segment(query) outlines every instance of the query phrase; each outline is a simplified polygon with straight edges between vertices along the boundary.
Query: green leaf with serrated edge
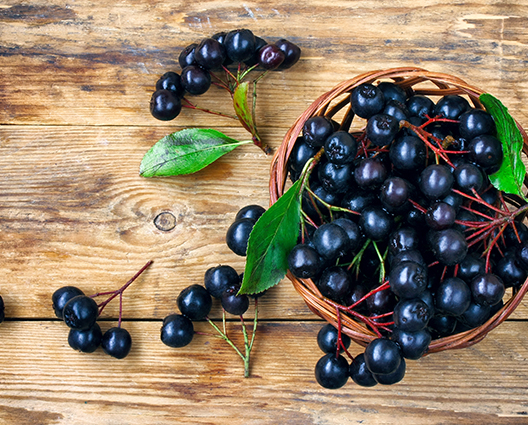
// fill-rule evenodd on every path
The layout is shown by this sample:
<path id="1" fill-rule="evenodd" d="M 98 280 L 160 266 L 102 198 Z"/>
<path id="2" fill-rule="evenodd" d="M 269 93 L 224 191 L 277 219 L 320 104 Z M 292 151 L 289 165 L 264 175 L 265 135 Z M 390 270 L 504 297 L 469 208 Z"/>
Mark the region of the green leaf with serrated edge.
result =
<path id="1" fill-rule="evenodd" d="M 236 87 L 233 97 L 233 106 L 237 116 L 239 120 L 246 130 L 253 135 L 256 133 L 255 124 L 254 124 L 252 115 L 250 111 L 247 99 L 248 98 L 249 82 L 242 82 Z"/>
<path id="2" fill-rule="evenodd" d="M 523 138 L 514 120 L 508 112 L 507 108 L 496 98 L 490 94 L 484 93 L 478 98 L 493 117 L 496 125 L 497 133 L 497 137 L 501 142 L 503 150 L 503 160 L 500 169 L 495 173 L 489 176 L 490 181 L 496 189 L 512 194 L 516 194 L 526 199 L 522 191 L 526 169 L 521 157 L 521 153 L 523 145 Z"/>
<path id="3" fill-rule="evenodd" d="M 301 214 L 301 192 L 302 178 L 291 186 L 257 221 L 250 235 L 248 243 L 246 264 L 240 293 L 252 294 L 261 292 L 277 284 L 285 276 L 288 269 L 287 257 L 289 253 L 297 243 Z"/>
<path id="4" fill-rule="evenodd" d="M 214 129 L 186 129 L 168 135 L 159 140 L 144 156 L 140 165 L 140 176 L 146 177 L 167 176 L 173 176 L 193 173 L 202 169 L 230 151 L 243 144 L 251 143 L 251 141 L 237 141 Z"/>

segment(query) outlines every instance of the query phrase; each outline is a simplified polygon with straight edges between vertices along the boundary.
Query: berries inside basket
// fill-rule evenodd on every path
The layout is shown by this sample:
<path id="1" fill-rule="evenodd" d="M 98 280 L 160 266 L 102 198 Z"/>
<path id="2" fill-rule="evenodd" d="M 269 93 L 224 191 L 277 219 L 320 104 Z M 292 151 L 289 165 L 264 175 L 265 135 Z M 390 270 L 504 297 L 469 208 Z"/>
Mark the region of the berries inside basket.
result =
<path id="1" fill-rule="evenodd" d="M 478 342 L 508 317 L 519 304 L 528 288 L 528 227 L 523 223 L 528 209 L 525 193 L 525 168 L 521 158 L 528 150 L 528 137 L 498 99 L 456 77 L 415 68 L 398 68 L 367 73 L 342 83 L 320 97 L 299 117 L 287 134 L 273 161 L 270 184 L 271 202 L 275 203 L 293 182 L 299 182 L 300 210 L 300 231 L 297 243 L 288 256 L 288 277 L 311 310 L 332 325 L 335 334 L 334 349 L 322 358 L 316 367 L 317 381 L 326 388 L 337 388 L 345 383 L 344 370 L 360 385 L 391 384 L 401 380 L 405 371 L 405 359 L 417 359 L 429 353 L 468 346 Z M 354 358 L 346 351 L 348 337 L 366 348 L 365 353 Z M 348 355 L 352 362 L 350 369 L 344 358 Z"/>

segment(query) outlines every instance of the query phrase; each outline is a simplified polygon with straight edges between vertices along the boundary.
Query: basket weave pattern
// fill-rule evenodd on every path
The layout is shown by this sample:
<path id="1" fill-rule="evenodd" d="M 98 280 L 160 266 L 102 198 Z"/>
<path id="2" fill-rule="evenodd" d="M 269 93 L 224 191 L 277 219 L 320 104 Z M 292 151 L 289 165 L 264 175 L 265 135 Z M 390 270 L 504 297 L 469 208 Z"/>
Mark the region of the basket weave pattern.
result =
<path id="1" fill-rule="evenodd" d="M 469 85 L 459 78 L 451 75 L 431 72 L 418 68 L 405 67 L 368 72 L 341 83 L 314 101 L 295 122 L 285 136 L 282 144 L 273 159 L 270 174 L 270 202 L 274 204 L 284 192 L 287 176 L 287 160 L 306 120 L 313 116 L 322 115 L 332 118 L 339 113 L 343 114 L 341 121 L 341 129 L 349 130 L 354 117 L 350 105 L 350 93 L 355 87 L 365 83 L 376 83 L 380 81 L 390 81 L 415 94 L 434 96 L 443 96 L 449 94 L 463 95 L 477 108 L 483 108 L 478 98 L 484 91 Z M 377 337 L 375 333 L 344 312 L 337 313 L 334 303 L 322 296 L 312 279 L 299 279 L 288 273 L 288 277 L 311 311 L 336 327 L 341 326 L 342 331 L 349 336 L 357 343 L 364 346 Z M 428 353 L 439 352 L 447 349 L 464 348 L 479 342 L 493 329 L 507 319 L 519 304 L 528 289 L 528 279 L 520 287 L 513 291 L 510 298 L 504 302 L 504 306 L 482 325 L 473 329 L 453 335 L 433 340 L 430 345 Z M 522 127 L 518 125 L 524 140 L 523 153 L 528 156 L 528 136 Z"/>

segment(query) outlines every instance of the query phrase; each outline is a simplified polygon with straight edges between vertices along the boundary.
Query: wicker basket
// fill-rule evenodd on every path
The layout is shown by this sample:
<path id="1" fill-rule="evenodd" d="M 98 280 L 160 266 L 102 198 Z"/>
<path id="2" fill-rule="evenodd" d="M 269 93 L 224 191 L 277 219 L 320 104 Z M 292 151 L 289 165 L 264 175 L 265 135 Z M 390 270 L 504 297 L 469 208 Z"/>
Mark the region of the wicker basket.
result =
<path id="1" fill-rule="evenodd" d="M 350 107 L 350 93 L 355 87 L 365 83 L 373 83 L 381 81 L 391 81 L 416 94 L 432 96 L 443 96 L 447 94 L 465 95 L 476 108 L 483 108 L 478 98 L 484 91 L 469 85 L 459 78 L 445 74 L 430 72 L 423 69 L 407 67 L 369 72 L 343 82 L 321 96 L 310 105 L 296 121 L 287 133 L 281 146 L 274 156 L 270 173 L 270 196 L 272 204 L 283 194 L 287 178 L 287 160 L 306 120 L 312 116 L 323 115 L 335 119 L 340 115 L 341 128 L 349 130 L 354 117 Z M 377 337 L 374 332 L 345 313 L 337 313 L 334 303 L 322 296 L 313 281 L 309 279 L 304 280 L 295 278 L 289 271 L 287 276 L 293 284 L 296 290 L 303 298 L 308 306 L 314 313 L 335 326 L 341 326 L 342 331 L 352 338 L 357 343 L 364 346 Z M 514 291 L 503 307 L 484 324 L 476 328 L 450 336 L 432 340 L 428 353 L 439 352 L 447 349 L 464 348 L 479 342 L 493 329 L 505 320 L 519 304 L 528 289 L 528 279 L 521 287 Z M 522 127 L 518 125 L 524 139 L 523 153 L 528 155 L 528 136 Z"/>

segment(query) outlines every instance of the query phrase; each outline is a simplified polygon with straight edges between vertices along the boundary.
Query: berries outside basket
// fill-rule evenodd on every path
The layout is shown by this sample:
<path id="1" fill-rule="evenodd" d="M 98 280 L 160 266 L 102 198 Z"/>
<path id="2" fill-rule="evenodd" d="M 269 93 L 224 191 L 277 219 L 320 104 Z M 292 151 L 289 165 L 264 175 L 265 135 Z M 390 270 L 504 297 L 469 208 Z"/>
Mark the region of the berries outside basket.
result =
<path id="1" fill-rule="evenodd" d="M 314 101 L 295 122 L 285 136 L 282 144 L 274 156 L 270 173 L 270 203 L 275 203 L 284 192 L 288 177 L 287 164 L 288 158 L 306 120 L 313 116 L 321 115 L 340 121 L 340 129 L 350 131 L 354 117 L 350 103 L 350 93 L 356 87 L 364 83 L 377 83 L 383 81 L 394 82 L 409 93 L 440 97 L 449 94 L 463 95 L 476 108 L 483 108 L 478 98 L 484 91 L 469 85 L 458 77 L 417 68 L 407 67 L 368 72 L 341 83 Z M 335 303 L 325 298 L 311 279 L 297 279 L 289 271 L 287 276 L 312 311 L 336 327 L 341 326 L 342 331 L 358 344 L 365 346 L 377 336 L 373 331 L 346 313 L 337 311 Z M 503 307 L 481 326 L 449 336 L 432 340 L 427 353 L 439 352 L 448 349 L 468 347 L 480 341 L 493 329 L 504 321 L 517 307 L 528 289 L 528 279 L 520 286 L 513 290 L 507 290 Z M 523 153 L 528 156 L 528 136 L 522 127 L 517 124 L 524 140 Z"/>

